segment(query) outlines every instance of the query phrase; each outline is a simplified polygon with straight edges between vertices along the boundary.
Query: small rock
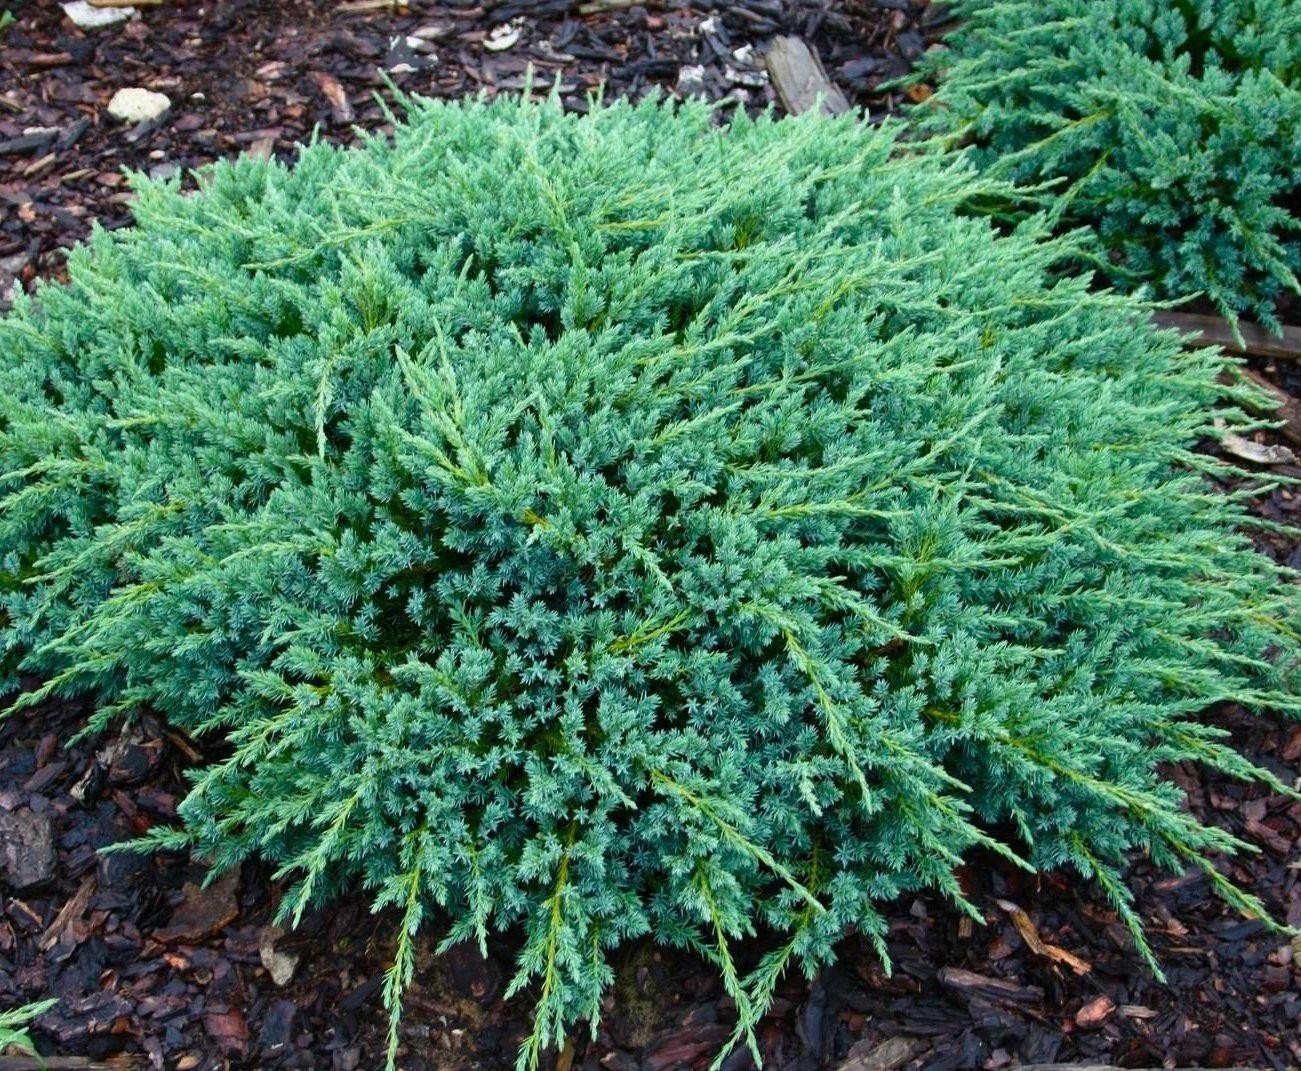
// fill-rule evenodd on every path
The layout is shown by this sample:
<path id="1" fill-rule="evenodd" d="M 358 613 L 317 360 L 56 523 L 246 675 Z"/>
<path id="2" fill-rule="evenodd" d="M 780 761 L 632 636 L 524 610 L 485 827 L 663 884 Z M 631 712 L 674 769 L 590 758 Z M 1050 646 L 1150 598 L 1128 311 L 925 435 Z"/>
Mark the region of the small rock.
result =
<path id="1" fill-rule="evenodd" d="M 385 69 L 391 73 L 413 73 L 420 69 L 434 65 L 437 61 L 437 56 L 430 45 L 422 39 L 411 36 L 396 35 L 390 38 L 388 53 L 384 62 Z"/>
<path id="2" fill-rule="evenodd" d="M 504 51 L 512 47 L 520 40 L 524 20 L 517 18 L 509 22 L 498 25 L 489 32 L 483 43 L 484 47 L 491 51 Z"/>
<path id="3" fill-rule="evenodd" d="M 10 285 L 21 288 L 20 277 L 28 265 L 29 256 L 26 252 L 21 252 L 8 257 L 0 257 L 0 292 L 5 291 Z M 4 299 L 0 296 L 0 311 L 4 308 Z"/>
<path id="4" fill-rule="evenodd" d="M 769 77 L 766 71 L 741 69 L 725 64 L 725 75 L 730 84 L 756 88 L 764 86 L 769 82 Z"/>
<path id="5" fill-rule="evenodd" d="M 0 311 L 6 311 L 11 308 L 23 291 L 20 283 L 15 277 L 6 287 L 0 282 Z"/>
<path id="6" fill-rule="evenodd" d="M 110 115 L 123 122 L 133 125 L 158 119 L 170 109 L 171 101 L 165 94 L 153 92 L 139 87 L 119 89 L 110 101 L 107 109 Z"/>
<path id="7" fill-rule="evenodd" d="M 0 812 L 0 870 L 11 891 L 20 893 L 39 887 L 49 882 L 54 876 L 56 859 L 53 820 L 51 815 L 22 810 L 14 812 Z"/>
<path id="8" fill-rule="evenodd" d="M 66 15 L 78 28 L 90 30 L 102 28 L 120 23 L 135 17 L 138 13 L 134 7 L 109 8 L 93 6 L 85 0 L 75 0 L 61 4 Z"/>
<path id="9" fill-rule="evenodd" d="M 684 65 L 679 72 L 676 88 L 677 93 L 683 97 L 706 94 L 705 76 L 705 69 L 703 65 Z"/>
<path id="10" fill-rule="evenodd" d="M 278 926 L 268 926 L 261 931 L 259 942 L 259 954 L 261 962 L 277 986 L 283 987 L 291 981 L 299 961 L 299 955 L 278 950 L 275 945 L 284 934 L 283 928 Z"/>

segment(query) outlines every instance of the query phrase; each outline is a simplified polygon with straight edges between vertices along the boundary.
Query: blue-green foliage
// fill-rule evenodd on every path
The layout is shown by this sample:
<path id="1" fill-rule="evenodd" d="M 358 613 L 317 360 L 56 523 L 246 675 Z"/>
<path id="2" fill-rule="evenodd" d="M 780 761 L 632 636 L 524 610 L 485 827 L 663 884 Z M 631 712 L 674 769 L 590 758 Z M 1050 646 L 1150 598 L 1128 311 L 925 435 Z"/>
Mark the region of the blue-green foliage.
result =
<path id="1" fill-rule="evenodd" d="M 1301 0 L 959 0 L 954 9 L 961 21 L 946 50 L 931 53 L 924 68 L 940 80 L 939 92 L 917 112 L 923 129 L 975 144 L 979 165 L 1022 183 L 1056 181 L 1065 220 L 1094 228 L 1110 278 L 1129 287 L 1147 283 L 1160 297 L 1177 298 L 1202 291 L 1226 314 L 1250 313 L 1276 327 L 1275 303 L 1281 291 L 1301 289 Z"/>
<path id="2" fill-rule="evenodd" d="M 1193 757 L 1256 776 L 1197 716 L 1218 700 L 1292 708 L 1295 594 L 1240 533 L 1246 510 L 1207 485 L 1218 463 L 1189 451 L 1216 407 L 1230 429 L 1248 425 L 1216 354 L 1185 355 L 1135 304 L 1049 271 L 1070 249 L 1027 226 L 1007 238 L 960 207 L 988 190 L 959 158 L 896 156 L 895 133 L 817 117 L 716 126 L 707 107 L 611 106 L 577 119 L 552 106 L 414 103 L 394 135 L 349 152 L 314 145 L 293 169 L 251 159 L 217 167 L 202 193 L 144 183 L 134 230 L 98 236 L 70 258 L 70 285 L 45 288 L 0 323 L 1 543 L 7 665 L 45 675 L 43 694 L 92 691 L 103 700 L 96 726 L 149 705 L 186 729 L 228 737 L 229 757 L 196 772 L 179 831 L 150 843 L 197 846 L 221 868 L 262 855 L 294 881 L 285 914 L 357 885 L 405 917 L 387 995 L 395 1007 L 414 966 L 411 936 L 427 920 L 450 943 L 514 928 L 525 936 L 514 988 L 532 983 L 538 1020 L 521 1067 L 577 1019 L 596 1019 L 612 948 L 641 933 L 713 959 L 740 1008 L 743 1039 L 791 961 L 813 970 L 850 925 L 882 944 L 882 903 L 933 887 L 967 906 L 953 869 L 978 846 L 1092 876 L 1135 923 L 1119 868 L 1134 847 L 1173 867 L 1203 866 L 1232 839 L 1190 819 L 1157 763 Z M 748 978 L 738 974 L 732 944 L 756 930 L 785 938 Z"/>

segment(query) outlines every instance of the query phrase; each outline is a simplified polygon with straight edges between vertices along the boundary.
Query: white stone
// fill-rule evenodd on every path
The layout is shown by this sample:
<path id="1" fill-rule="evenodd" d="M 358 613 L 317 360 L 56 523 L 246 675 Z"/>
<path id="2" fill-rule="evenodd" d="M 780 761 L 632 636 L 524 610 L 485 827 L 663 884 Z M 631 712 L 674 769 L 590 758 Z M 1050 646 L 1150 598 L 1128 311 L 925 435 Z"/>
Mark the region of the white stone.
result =
<path id="1" fill-rule="evenodd" d="M 498 25 L 489 32 L 483 43 L 484 48 L 494 52 L 507 50 L 515 45 L 520 39 L 523 23 L 523 18 L 517 18 L 509 22 Z"/>
<path id="2" fill-rule="evenodd" d="M 676 87 L 678 94 L 684 97 L 704 94 L 706 90 L 705 77 L 705 69 L 703 65 L 684 65 L 680 69 Z"/>
<path id="3" fill-rule="evenodd" d="M 80 29 L 97 29 L 123 22 L 137 15 L 136 9 L 131 7 L 117 8 L 102 8 L 93 6 L 85 0 L 74 0 L 61 5 L 68 18 Z"/>
<path id="4" fill-rule="evenodd" d="M 768 78 L 766 71 L 739 69 L 725 63 L 725 75 L 729 82 L 735 85 L 742 85 L 752 87 L 761 87 L 767 84 Z"/>
<path id="5" fill-rule="evenodd" d="M 121 121 L 132 125 L 157 119 L 167 112 L 172 104 L 167 95 L 136 87 L 117 90 L 110 102 L 107 109 L 110 115 Z"/>

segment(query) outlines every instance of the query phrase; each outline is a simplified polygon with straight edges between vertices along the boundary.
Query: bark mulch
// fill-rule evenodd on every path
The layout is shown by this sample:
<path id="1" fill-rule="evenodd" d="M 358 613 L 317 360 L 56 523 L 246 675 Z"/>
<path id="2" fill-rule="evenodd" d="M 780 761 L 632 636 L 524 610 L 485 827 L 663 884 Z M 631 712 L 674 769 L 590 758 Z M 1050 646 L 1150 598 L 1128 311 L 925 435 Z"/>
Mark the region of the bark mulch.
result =
<path id="1" fill-rule="evenodd" d="M 848 99 L 881 115 L 899 102 L 878 88 L 930 44 L 946 14 L 925 0 L 624 4 L 553 1 L 411 3 L 408 9 L 352 12 L 331 0 L 167 2 L 124 24 L 87 34 L 73 28 L 55 2 L 7 0 L 19 18 L 0 47 L 0 293 L 60 274 L 65 251 L 90 228 L 128 223 L 130 195 L 121 167 L 168 174 L 244 150 L 286 156 L 315 128 L 340 142 L 380 125 L 381 68 L 403 89 L 446 96 L 519 91 L 531 62 L 546 86 L 558 75 L 567 106 L 583 109 L 588 91 L 638 95 L 656 86 L 761 109 L 775 98 L 760 57 L 776 34 L 804 37 Z M 396 923 L 347 898 L 287 934 L 271 923 L 279 889 L 264 868 L 251 864 L 205 888 L 203 862 L 169 855 L 101 854 L 98 849 L 174 820 L 186 770 L 203 761 L 204 746 L 152 720 L 67 748 L 88 709 L 73 701 L 14 716 L 0 727 L 0 1007 L 54 995 L 62 1000 L 32 1031 L 54 1070 L 78 1056 L 108 1067 L 369 1070 L 380 1063 L 386 1019 L 379 994 Z M 847 937 L 839 964 L 815 979 L 788 978 L 760 1032 L 766 1067 L 783 1071 L 1005 1068 L 1046 1063 L 1283 1068 L 1301 1066 L 1300 946 L 1223 907 L 1202 875 L 1164 875 L 1137 861 L 1131 879 L 1170 984 L 1161 986 L 1140 966 L 1127 934 L 1096 889 L 1059 875 L 1031 879 L 984 859 L 963 875 L 986 920 L 981 927 L 928 897 L 893 906 L 889 942 L 896 970 L 888 977 L 864 942 Z M 706 964 L 641 943 L 624 950 L 597 1036 L 547 1058 L 560 1071 L 684 1071 L 709 1065 L 735 1013 Z M 470 948 L 435 957 L 423 948 L 402 1031 L 407 1071 L 510 1068 L 531 1004 L 501 999 L 515 949 L 503 940 L 484 961 Z M 1192 810 L 1262 848 L 1226 866 L 1286 921 L 1301 926 L 1301 804 L 1186 767 L 1169 772 L 1188 792 Z M 1291 781 L 1301 760 L 1301 730 L 1227 708 L 1214 714 L 1245 753 Z M 126 129 L 103 111 L 114 90 L 134 84 L 167 93 L 174 105 L 161 123 Z M 1261 497 L 1263 515 L 1296 524 L 1301 494 L 1282 487 Z M 1273 534 L 1261 545 L 1279 560 L 1301 564 L 1297 540 Z M 1301 374 L 1258 362 L 1257 372 L 1299 397 Z M 735 1054 L 727 1071 L 750 1067 L 748 1055 Z"/>
<path id="2" fill-rule="evenodd" d="M 799 0 L 626 4 L 626 0 L 539 0 L 412 2 L 402 14 L 351 10 L 337 0 L 168 0 L 117 26 L 86 32 L 76 29 L 55 0 L 6 0 L 18 15 L 0 48 L 0 298 L 14 282 L 58 275 L 67 248 L 87 235 L 92 219 L 108 229 L 128 224 L 131 195 L 123 168 L 165 177 L 244 151 L 288 157 L 314 130 L 341 143 L 354 140 L 353 128 L 382 129 L 385 121 L 375 98 L 389 78 L 403 90 L 442 97 L 520 92 L 532 64 L 535 85 L 548 90 L 558 77 L 566 106 L 583 110 L 592 91 L 637 97 L 653 89 L 725 100 L 754 111 L 776 99 L 762 61 L 763 45 L 776 34 L 800 34 L 818 48 L 826 65 L 854 101 L 881 111 L 898 98 L 876 90 L 883 80 L 903 73 L 947 16 L 942 6 L 913 0 Z M 166 94 L 173 104 L 162 120 L 127 129 L 104 111 L 115 90 L 136 85 Z"/>

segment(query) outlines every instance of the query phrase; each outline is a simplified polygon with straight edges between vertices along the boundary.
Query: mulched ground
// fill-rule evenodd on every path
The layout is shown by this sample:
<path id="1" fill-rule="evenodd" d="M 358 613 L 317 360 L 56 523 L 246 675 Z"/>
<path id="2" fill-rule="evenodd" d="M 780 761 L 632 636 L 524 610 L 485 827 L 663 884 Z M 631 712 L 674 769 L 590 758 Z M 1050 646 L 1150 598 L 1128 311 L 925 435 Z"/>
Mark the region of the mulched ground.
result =
<path id="1" fill-rule="evenodd" d="M 70 27 L 56 2 L 7 0 L 19 16 L 0 51 L 0 294 L 60 274 L 64 253 L 95 221 L 112 228 L 130 220 L 123 165 L 166 174 L 244 150 L 285 155 L 313 129 L 346 142 L 352 125 L 379 126 L 380 67 L 403 89 L 448 96 L 519 91 L 531 62 L 542 85 L 559 77 L 567 105 L 581 109 L 590 89 L 637 96 L 655 85 L 762 108 L 773 99 L 759 56 L 775 33 L 805 36 L 849 98 L 881 114 L 899 103 L 878 89 L 932 41 L 945 13 L 925 0 L 653 4 L 586 13 L 581 2 L 412 3 L 409 12 L 344 13 L 333 0 L 167 2 L 138 20 L 87 35 Z M 97 849 L 173 819 L 187 769 L 202 761 L 201 746 L 148 719 L 126 732 L 63 747 L 88 712 L 71 702 L 16 716 L 0 726 L 0 866 L 8 881 L 0 923 L 0 1006 L 57 994 L 62 997 L 34 1032 L 44 1052 L 145 1068 L 367 1069 L 377 1066 L 385 1024 L 379 993 L 395 923 L 347 899 L 286 934 L 270 924 L 279 889 L 257 865 L 202 890 L 203 864 L 183 858 L 100 854 Z M 766 1066 L 783 1071 L 1001 1068 L 1042 1062 L 1095 1061 L 1125 1066 L 1301 1067 L 1301 941 L 1294 944 L 1222 907 L 1203 877 L 1159 874 L 1138 862 L 1131 879 L 1171 984 L 1153 982 L 1097 890 L 1063 876 L 1031 880 L 984 860 L 964 876 L 987 921 L 979 927 L 926 897 L 894 906 L 889 941 L 896 969 L 888 979 L 864 943 L 847 938 L 839 965 L 811 982 L 789 978 L 761 1032 Z M 641 942 L 624 951 L 598 1036 L 554 1057 L 558 1071 L 681 1071 L 708 1066 L 734 1014 L 710 967 Z M 503 941 L 485 962 L 473 951 L 421 956 L 403 1031 L 408 1071 L 510 1068 L 527 1020 L 528 1000 L 502 1001 L 514 949 Z M 1234 879 L 1259 893 L 1279 917 L 1301 926 L 1301 805 L 1188 768 L 1173 770 L 1196 813 L 1262 847 L 1232 865 Z M 1301 762 L 1301 730 L 1225 709 L 1215 714 L 1247 755 L 1291 780 Z M 162 123 L 128 130 L 103 112 L 114 90 L 132 84 L 166 92 L 174 104 Z M 1261 499 L 1260 512 L 1295 524 L 1301 517 L 1301 495 L 1282 488 Z M 1274 535 L 1261 545 L 1278 559 L 1301 564 L 1297 542 Z M 1301 375 L 1261 365 L 1269 379 L 1301 398 Z M 726 1071 L 751 1066 L 739 1053 Z"/>
<path id="2" fill-rule="evenodd" d="M 18 280 L 58 275 L 67 248 L 85 236 L 93 219 L 109 229 L 129 223 L 130 194 L 122 168 L 167 176 L 243 151 L 289 156 L 316 128 L 328 139 L 352 141 L 352 127 L 383 128 L 383 117 L 376 96 L 387 77 L 404 90 L 445 97 L 520 92 L 532 64 L 535 85 L 549 88 L 558 78 L 567 107 L 583 109 L 592 90 L 637 97 L 655 87 L 727 100 L 754 111 L 775 100 L 760 56 L 765 43 L 779 32 L 802 35 L 817 47 L 829 71 L 856 102 L 880 111 L 898 99 L 875 90 L 884 79 L 902 74 L 946 17 L 943 6 L 909 0 L 771 0 L 650 4 L 585 15 L 581 11 L 620 0 L 539 0 L 412 2 L 407 15 L 341 12 L 338 0 L 169 0 L 128 23 L 87 33 L 73 27 L 54 0 L 7 1 L 19 13 L 0 53 L 0 298 Z M 168 95 L 173 107 L 161 122 L 126 129 L 104 111 L 115 89 L 139 85 Z"/>

